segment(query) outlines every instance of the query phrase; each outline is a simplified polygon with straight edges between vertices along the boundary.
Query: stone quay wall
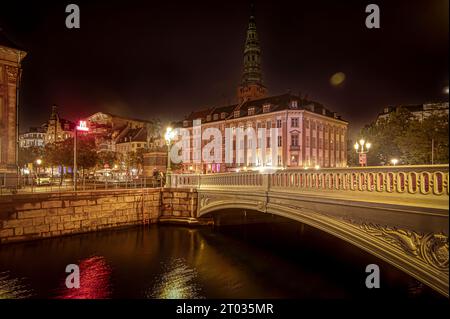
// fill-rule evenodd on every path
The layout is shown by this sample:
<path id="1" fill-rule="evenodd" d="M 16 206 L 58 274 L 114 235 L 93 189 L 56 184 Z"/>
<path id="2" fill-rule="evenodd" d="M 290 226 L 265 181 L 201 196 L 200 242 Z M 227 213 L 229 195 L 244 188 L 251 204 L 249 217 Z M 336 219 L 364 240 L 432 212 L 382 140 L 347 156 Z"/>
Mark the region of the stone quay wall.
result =
<path id="1" fill-rule="evenodd" d="M 185 189 L 177 189 L 154 188 L 150 189 L 106 190 L 76 192 L 46 193 L 40 193 L 0 196 L 0 243 L 23 241 L 79 233 L 150 223 L 155 223 L 161 220 L 195 220 L 197 209 L 197 194 L 195 190 Z"/>

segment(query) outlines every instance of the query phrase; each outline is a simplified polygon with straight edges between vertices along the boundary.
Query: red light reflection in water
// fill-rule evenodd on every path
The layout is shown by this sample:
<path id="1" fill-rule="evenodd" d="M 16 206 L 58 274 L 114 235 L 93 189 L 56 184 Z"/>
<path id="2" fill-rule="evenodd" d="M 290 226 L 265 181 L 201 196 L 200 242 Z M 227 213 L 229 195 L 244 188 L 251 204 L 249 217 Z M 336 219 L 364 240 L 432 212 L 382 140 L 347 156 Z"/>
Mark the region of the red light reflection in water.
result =
<path id="1" fill-rule="evenodd" d="M 110 297 L 111 293 L 111 287 L 110 282 L 111 270 L 104 257 L 95 256 L 83 260 L 78 264 L 80 269 L 80 288 L 74 288 L 70 289 L 65 286 L 65 277 L 63 281 L 63 288 L 58 292 L 57 299 L 105 299 Z"/>

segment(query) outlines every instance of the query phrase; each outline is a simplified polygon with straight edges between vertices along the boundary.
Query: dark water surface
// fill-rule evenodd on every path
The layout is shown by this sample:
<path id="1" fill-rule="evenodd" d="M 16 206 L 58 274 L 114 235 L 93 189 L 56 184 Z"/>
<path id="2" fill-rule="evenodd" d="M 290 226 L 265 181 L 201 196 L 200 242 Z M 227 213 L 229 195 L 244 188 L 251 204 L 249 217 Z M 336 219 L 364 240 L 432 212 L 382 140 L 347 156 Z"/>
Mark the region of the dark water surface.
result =
<path id="1" fill-rule="evenodd" d="M 0 298 L 374 298 L 442 298 L 440 295 L 389 265 L 351 245 L 317 230 L 298 223 L 291 222 L 280 224 L 265 224 L 237 226 L 190 228 L 182 226 L 156 225 L 107 231 L 0 246 Z M 379 265 L 381 272 L 381 288 L 368 290 L 365 285 L 365 266 L 372 263 Z M 66 289 L 65 284 L 66 275 L 65 270 L 68 264 L 79 264 L 81 273 L 81 289 Z"/>

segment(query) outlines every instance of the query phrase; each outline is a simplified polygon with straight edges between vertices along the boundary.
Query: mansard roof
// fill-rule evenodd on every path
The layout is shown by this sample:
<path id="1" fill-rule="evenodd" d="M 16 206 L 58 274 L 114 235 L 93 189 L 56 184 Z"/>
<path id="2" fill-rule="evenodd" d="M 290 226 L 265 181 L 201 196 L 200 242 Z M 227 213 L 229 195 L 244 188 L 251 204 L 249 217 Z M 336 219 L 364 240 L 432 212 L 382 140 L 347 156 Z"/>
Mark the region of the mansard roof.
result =
<path id="1" fill-rule="evenodd" d="M 265 105 L 270 105 L 269 113 L 291 109 L 291 101 L 297 101 L 297 110 L 305 110 L 310 112 L 337 119 L 345 122 L 341 117 L 337 116 L 335 118 L 335 113 L 331 111 L 321 104 L 317 102 L 300 97 L 300 96 L 289 93 L 284 94 L 246 101 L 240 104 L 234 104 L 226 106 L 214 107 L 190 113 L 191 114 L 184 119 L 188 121 L 188 126 L 192 126 L 192 121 L 196 119 L 201 119 L 202 123 L 207 122 L 209 123 L 224 120 L 219 116 L 223 113 L 226 113 L 226 119 L 234 118 L 234 111 L 240 111 L 240 117 L 244 117 L 249 116 L 249 109 L 254 107 L 254 115 L 262 114 Z M 183 121 L 173 123 L 177 126 L 183 126 Z M 220 115 L 214 120 L 214 114 Z"/>

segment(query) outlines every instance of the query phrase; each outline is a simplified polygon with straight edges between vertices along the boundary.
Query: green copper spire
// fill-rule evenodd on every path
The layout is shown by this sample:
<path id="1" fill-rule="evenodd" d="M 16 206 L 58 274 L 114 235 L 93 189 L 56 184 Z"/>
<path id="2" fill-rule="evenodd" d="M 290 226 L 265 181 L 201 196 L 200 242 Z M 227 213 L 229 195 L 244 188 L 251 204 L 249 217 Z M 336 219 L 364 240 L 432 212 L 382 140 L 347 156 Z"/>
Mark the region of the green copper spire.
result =
<path id="1" fill-rule="evenodd" d="M 251 7 L 249 23 L 246 38 L 244 52 L 244 66 L 241 84 L 238 88 L 238 98 L 240 104 L 246 101 L 262 98 L 267 95 L 267 90 L 263 84 L 262 77 L 261 66 L 260 49 L 255 20 L 254 7 L 252 2 Z"/>
<path id="2" fill-rule="evenodd" d="M 257 31 L 256 26 L 254 10 L 254 6 L 252 2 L 251 7 L 250 16 L 245 45 L 244 54 L 244 70 L 242 80 L 242 85 L 253 84 L 262 84 L 262 78 L 260 58 L 260 49 Z"/>

